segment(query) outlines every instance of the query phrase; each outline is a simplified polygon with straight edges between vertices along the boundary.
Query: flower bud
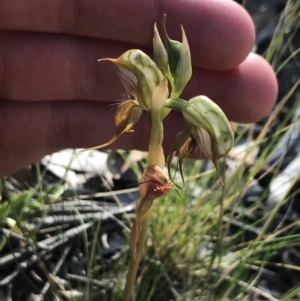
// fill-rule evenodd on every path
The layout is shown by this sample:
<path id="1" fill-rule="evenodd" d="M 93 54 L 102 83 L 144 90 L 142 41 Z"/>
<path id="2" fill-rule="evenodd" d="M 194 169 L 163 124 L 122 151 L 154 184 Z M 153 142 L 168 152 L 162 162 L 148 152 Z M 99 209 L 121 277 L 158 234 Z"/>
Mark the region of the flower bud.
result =
<path id="1" fill-rule="evenodd" d="M 164 172 L 159 166 L 155 165 L 151 165 L 146 168 L 140 181 L 139 189 L 141 198 L 141 204 L 138 206 L 140 207 L 142 203 L 146 201 L 149 202 L 167 193 L 171 190 L 171 185 L 170 187 L 171 182 L 169 181 L 167 176 Z"/>
<path id="2" fill-rule="evenodd" d="M 166 75 L 169 73 L 168 66 L 168 55 L 163 43 L 160 37 L 159 33 L 157 29 L 156 24 L 154 24 L 154 34 L 153 41 L 154 59 L 155 63 L 163 70 Z"/>
<path id="3" fill-rule="evenodd" d="M 168 36 L 166 30 L 165 19 L 166 19 L 164 15 L 163 29 L 164 27 L 164 37 L 168 59 L 169 69 L 171 74 L 173 78 L 173 82 L 170 78 L 172 85 L 173 90 L 172 92 L 173 98 L 177 98 L 182 92 L 191 77 L 192 73 L 192 67 L 191 60 L 190 51 L 187 39 L 183 28 L 181 25 L 182 35 L 182 43 L 178 42 L 179 41 L 171 40 Z"/>
<path id="4" fill-rule="evenodd" d="M 151 110 L 151 102 L 152 96 L 156 87 L 160 84 L 163 79 L 163 76 L 159 69 L 155 65 L 155 64 L 150 58 L 150 57 L 140 50 L 136 49 L 132 49 L 125 52 L 119 58 L 115 59 L 108 58 L 99 60 L 100 61 L 107 60 L 112 62 L 116 65 L 118 74 L 125 88 L 135 97 L 142 109 L 149 111 Z"/>

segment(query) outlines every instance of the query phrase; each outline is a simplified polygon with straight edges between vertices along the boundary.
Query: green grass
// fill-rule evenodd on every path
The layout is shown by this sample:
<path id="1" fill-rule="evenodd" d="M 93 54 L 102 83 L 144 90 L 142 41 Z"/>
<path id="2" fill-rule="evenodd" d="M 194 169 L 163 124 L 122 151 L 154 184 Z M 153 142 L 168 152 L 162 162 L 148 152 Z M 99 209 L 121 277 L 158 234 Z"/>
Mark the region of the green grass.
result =
<path id="1" fill-rule="evenodd" d="M 281 296 L 273 296 L 271 292 L 263 291 L 257 284 L 257 280 L 263 272 L 275 277 L 274 266 L 279 274 L 285 270 L 300 272 L 300 265 L 283 264 L 277 255 L 286 249 L 300 247 L 299 219 L 295 219 L 281 225 L 278 221 L 282 213 L 283 206 L 289 203 L 300 191 L 293 189 L 299 178 L 299 173 L 291 179 L 290 191 L 270 210 L 262 213 L 260 209 L 268 195 L 267 189 L 263 196 L 247 208 L 242 205 L 242 199 L 247 189 L 255 184 L 256 178 L 262 179 L 268 176 L 270 182 L 280 171 L 280 166 L 283 158 L 279 158 L 274 166 L 265 166 L 265 163 L 283 137 L 284 133 L 300 121 L 293 116 L 295 109 L 300 103 L 300 96 L 295 93 L 300 84 L 299 79 L 288 93 L 280 100 L 267 120 L 259 136 L 253 137 L 253 126 L 240 124 L 238 128 L 236 142 L 246 136 L 249 145 L 247 149 L 231 155 L 222 162 L 222 174 L 225 185 L 220 185 L 213 168 L 202 172 L 203 161 L 185 161 L 184 169 L 185 179 L 185 190 L 174 191 L 154 202 L 150 231 L 144 256 L 141 263 L 134 301 L 153 300 L 225 300 L 250 300 L 250 294 L 263 297 L 267 300 L 295 300 L 300 292 L 300 285 L 296 284 Z M 64 260 L 74 246 L 88 259 L 82 263 L 88 277 L 82 277 L 80 286 L 73 289 L 84 293 L 84 300 L 120 300 L 128 263 L 128 245 L 123 249 L 119 258 L 110 262 L 104 259 L 102 252 L 103 246 L 99 238 L 109 227 L 106 219 L 114 220 L 115 231 L 122 230 L 128 238 L 129 220 L 134 217 L 130 212 L 112 217 L 103 218 L 105 210 L 100 218 L 85 219 L 84 213 L 71 203 L 67 208 L 76 219 L 78 225 L 72 228 L 81 233 L 69 243 L 70 248 L 59 246 L 62 250 L 60 259 L 61 269 L 68 275 L 70 284 L 76 271 L 70 271 Z M 41 225 L 51 208 L 59 204 L 69 205 L 71 198 L 62 197 L 65 187 L 62 183 L 46 187 L 41 186 L 43 174 L 38 173 L 37 177 L 39 181 L 36 187 L 13 193 L 5 181 L 1 181 L 0 219 L 8 230 L 1 238 L 0 245 L 1 255 L 13 254 L 13 248 L 7 237 L 19 236 L 20 245 L 32 247 L 41 268 L 48 277 L 50 288 L 58 295 L 68 295 L 70 300 L 75 300 L 75 295 L 71 285 L 63 291 L 52 277 L 54 267 L 40 259 L 40 248 L 34 241 L 42 236 L 39 227 L 31 224 L 32 217 L 38 217 Z M 290 60 L 295 58 L 300 49 L 290 49 L 291 43 L 299 32 L 299 21 L 293 28 L 292 34 L 288 30 L 299 14 L 300 1 L 288 1 L 278 24 L 278 28 L 265 55 L 278 74 Z M 276 131 L 270 132 L 274 125 L 274 121 L 283 108 L 294 97 L 294 102 L 281 124 L 276 124 Z M 49 235 L 72 235 L 73 231 L 65 229 L 48 229 Z M 93 194 L 89 197 L 78 195 L 83 204 L 93 199 Z M 256 151 L 258 146 L 263 146 L 263 150 L 257 156 Z M 290 52 L 286 59 L 281 59 L 284 51 Z M 23 275 L 30 282 L 30 278 L 24 269 Z M 41 292 L 43 287 L 35 287 L 36 293 Z M 134 169 L 139 172 L 139 168 L 134 164 Z M 110 193 L 117 200 L 118 196 Z"/>

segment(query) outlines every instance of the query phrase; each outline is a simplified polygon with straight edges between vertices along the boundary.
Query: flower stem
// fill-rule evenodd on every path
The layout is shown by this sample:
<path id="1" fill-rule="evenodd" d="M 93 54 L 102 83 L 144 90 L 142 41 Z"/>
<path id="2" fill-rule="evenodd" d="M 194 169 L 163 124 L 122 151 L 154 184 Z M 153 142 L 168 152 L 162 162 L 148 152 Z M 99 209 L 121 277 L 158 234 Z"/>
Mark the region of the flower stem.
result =
<path id="1" fill-rule="evenodd" d="M 165 101 L 165 107 L 170 109 L 175 110 L 179 112 L 182 112 L 183 108 L 187 105 L 187 101 L 183 99 L 179 98 L 171 98 Z"/>
<path id="2" fill-rule="evenodd" d="M 148 165 L 157 165 L 162 168 L 163 168 L 165 162 L 164 157 L 162 146 L 163 136 L 163 128 L 160 116 L 159 115 L 151 114 L 151 129 L 149 145 L 148 156 Z"/>
<path id="3" fill-rule="evenodd" d="M 125 288 L 123 294 L 122 301 L 129 301 L 131 297 L 135 282 L 138 268 L 144 244 L 145 244 L 148 232 L 149 225 L 150 221 L 150 213 L 151 209 L 149 209 L 145 215 L 142 223 L 142 227 L 141 232 L 139 236 L 139 242 L 137 247 L 136 254 L 135 258 L 130 258 L 129 268 Z"/>
<path id="4" fill-rule="evenodd" d="M 129 267 L 125 288 L 123 294 L 122 301 L 129 301 L 131 297 L 134 287 L 138 268 L 143 248 L 145 244 L 147 237 L 149 226 L 150 220 L 150 216 L 151 208 L 143 215 L 143 219 L 140 231 L 137 228 L 138 234 L 139 232 L 137 243 L 136 252 L 135 256 L 130 258 Z M 150 118 L 150 123 L 151 129 L 149 145 L 148 156 L 148 165 L 157 165 L 162 168 L 163 168 L 165 162 L 164 157 L 162 146 L 163 136 L 163 128 L 161 114 L 157 112 L 151 112 Z M 139 202 L 142 200 L 140 198 Z"/>

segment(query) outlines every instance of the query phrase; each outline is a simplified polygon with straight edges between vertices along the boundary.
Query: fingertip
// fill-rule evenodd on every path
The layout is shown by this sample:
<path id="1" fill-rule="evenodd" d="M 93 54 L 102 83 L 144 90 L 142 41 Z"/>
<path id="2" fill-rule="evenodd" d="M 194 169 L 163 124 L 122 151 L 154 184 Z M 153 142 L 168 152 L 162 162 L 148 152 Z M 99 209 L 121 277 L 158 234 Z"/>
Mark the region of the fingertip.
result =
<path id="1" fill-rule="evenodd" d="M 278 85 L 275 73 L 269 63 L 265 59 L 258 55 L 251 53 L 248 57 L 246 61 L 240 66 L 241 75 L 245 75 L 246 80 L 244 81 L 246 86 L 245 91 L 245 96 L 242 103 L 244 114 L 241 118 L 243 122 L 256 122 L 267 116 L 273 108 L 277 98 L 278 92 Z M 244 113 L 248 112 L 247 114 Z"/>
<path id="2" fill-rule="evenodd" d="M 192 57 L 192 61 L 195 66 L 212 70 L 229 70 L 234 68 L 240 64 L 247 56 L 252 49 L 255 41 L 255 30 L 253 22 L 250 16 L 245 9 L 234 1 L 214 0 L 208 1 L 190 1 L 181 5 L 185 7 L 185 10 L 179 9 L 180 5 L 176 6 L 169 3 L 171 1 L 165 1 L 170 4 L 166 8 L 167 18 L 167 28 L 170 33 L 170 37 L 179 38 L 178 23 L 182 23 L 188 39 L 191 50 Z M 185 2 L 185 0 L 180 1 Z"/>
<path id="3" fill-rule="evenodd" d="M 271 66 L 261 57 L 255 54 L 250 54 L 245 61 L 236 68 L 228 71 L 219 72 L 200 69 L 196 69 L 193 77 L 190 82 L 187 91 L 182 95 L 186 100 L 196 95 L 204 95 L 208 97 L 218 104 L 224 111 L 230 120 L 237 122 L 248 123 L 259 121 L 267 115 L 273 107 L 277 97 L 278 89 L 276 76 Z"/>
<path id="4" fill-rule="evenodd" d="M 237 66 L 244 61 L 253 48 L 255 40 L 255 30 L 254 25 L 250 16 L 245 9 L 234 1 L 227 1 L 217 0 L 211 2 L 215 5 L 214 12 L 214 23 L 210 24 L 211 28 L 205 30 L 209 30 L 213 33 L 207 36 L 207 41 L 205 44 L 205 49 L 201 52 L 204 54 L 201 60 L 204 68 L 208 68 L 211 70 L 229 70 Z M 209 57 L 216 47 L 220 47 L 220 52 L 212 58 Z M 222 22 L 218 22 L 218 20 L 223 20 Z"/>

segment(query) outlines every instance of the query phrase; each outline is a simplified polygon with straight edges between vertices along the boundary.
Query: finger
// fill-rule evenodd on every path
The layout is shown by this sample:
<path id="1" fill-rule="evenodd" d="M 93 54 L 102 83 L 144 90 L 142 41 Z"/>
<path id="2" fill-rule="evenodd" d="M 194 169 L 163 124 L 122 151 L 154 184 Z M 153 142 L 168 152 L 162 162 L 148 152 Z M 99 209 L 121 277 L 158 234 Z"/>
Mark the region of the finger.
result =
<path id="1" fill-rule="evenodd" d="M 12 102 L 0 101 L 0 177 L 11 173 L 18 170 L 27 164 L 35 162 L 45 155 L 65 148 L 86 147 L 96 145 L 100 143 L 108 141 L 113 135 L 115 130 L 114 117 L 114 112 L 105 104 L 97 102 L 32 102 Z M 146 144 L 142 141 L 136 142 L 134 136 L 130 134 L 122 137 L 113 147 L 142 149 L 146 150 Z"/>
<path id="2" fill-rule="evenodd" d="M 16 171 L 27 164 L 38 160 L 45 155 L 66 148 L 84 148 L 89 147 L 107 142 L 113 135 L 115 130 L 114 117 L 114 113 L 107 105 L 107 103 L 86 101 L 38 102 L 16 102 L 1 100 L 0 105 L 0 176 L 6 175 Z M 110 148 L 134 149 L 147 150 L 148 146 L 149 128 L 147 117 L 144 115 L 134 128 L 134 132 L 122 135 Z M 172 113 L 166 119 L 164 123 L 165 129 L 164 149 L 167 152 L 175 136 L 184 129 L 185 123 L 180 113 Z M 237 104 L 237 110 L 228 109 L 228 114 L 229 118 L 239 115 L 246 115 L 241 104 Z"/>
<path id="3" fill-rule="evenodd" d="M 254 26 L 247 12 L 232 0 L 189 1 L 185 0 L 164 0 L 160 1 L 154 0 L 142 0 L 138 2 L 127 0 L 120 1 L 112 0 L 80 0 L 76 1 L 60 0 L 47 1 L 31 0 L 24 1 L 14 0 L 9 1 L 0 0 L 0 29 L 27 31 L 33 31 L 57 33 L 65 33 L 77 35 L 131 43 L 141 46 L 152 47 L 153 27 L 154 21 L 160 25 L 163 14 L 167 13 L 167 27 L 171 37 L 175 39 L 181 39 L 179 25 L 182 24 L 186 32 L 189 42 L 193 59 L 197 65 L 208 69 L 223 70 L 230 69 L 241 63 L 251 50 L 254 43 Z"/>
<path id="4" fill-rule="evenodd" d="M 199 69 L 194 72 L 193 76 L 186 89 L 187 93 L 183 94 L 186 99 L 192 98 L 197 95 L 197 91 L 213 100 L 221 107 L 231 120 L 244 123 L 257 122 L 266 116 L 274 106 L 278 92 L 278 86 L 276 77 L 271 66 L 261 57 L 255 54 L 250 54 L 244 62 L 236 68 L 230 71 L 218 72 L 199 70 Z"/>
<path id="5" fill-rule="evenodd" d="M 16 100 L 34 101 L 45 100 L 68 100 L 85 99 L 112 102 L 123 98 L 124 89 L 111 63 L 105 62 L 98 63 L 97 58 L 102 57 L 118 57 L 122 52 L 127 50 L 130 45 L 121 43 L 105 41 L 101 42 L 94 39 L 78 38 L 55 35 L 51 37 L 38 34 L 19 35 L 2 34 L 3 42 L 0 46 L 0 57 L 4 58 L 0 67 L 0 98 Z M 273 71 L 265 61 L 256 55 L 250 55 L 241 65 L 231 71 L 211 71 L 199 68 L 194 68 L 193 76 L 183 96 L 188 98 L 198 95 L 206 95 L 219 104 L 228 111 L 245 106 L 248 110 L 239 110 L 240 117 L 231 112 L 231 116 L 237 121 L 255 121 L 261 119 L 270 109 L 274 102 L 277 92 L 277 85 Z"/>

